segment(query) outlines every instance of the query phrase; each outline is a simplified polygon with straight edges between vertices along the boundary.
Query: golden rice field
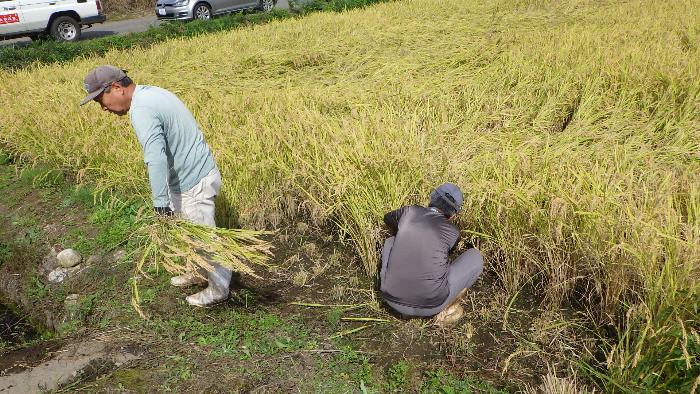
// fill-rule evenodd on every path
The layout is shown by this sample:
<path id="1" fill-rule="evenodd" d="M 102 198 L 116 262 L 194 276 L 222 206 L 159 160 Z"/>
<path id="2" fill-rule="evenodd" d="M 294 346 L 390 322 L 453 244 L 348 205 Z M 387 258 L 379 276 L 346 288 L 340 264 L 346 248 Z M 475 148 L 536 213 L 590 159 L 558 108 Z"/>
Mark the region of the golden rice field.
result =
<path id="1" fill-rule="evenodd" d="M 425 203 L 431 187 L 447 180 L 461 185 L 467 198 L 459 223 L 464 235 L 478 245 L 487 257 L 487 270 L 495 272 L 509 296 L 530 283 L 553 308 L 572 298 L 589 308 L 597 323 L 612 323 L 627 331 L 608 355 L 608 373 L 621 381 L 643 379 L 634 373 L 647 353 L 681 362 L 687 389 L 692 388 L 700 350 L 698 301 L 700 259 L 700 1 L 403 0 L 339 14 L 320 14 L 191 39 L 170 41 L 148 49 L 116 52 L 63 65 L 41 66 L 12 73 L 0 72 L 3 113 L 1 145 L 29 160 L 39 160 L 74 171 L 101 188 L 149 196 L 141 150 L 127 120 L 104 113 L 95 105 L 79 108 L 84 73 L 103 62 L 126 68 L 137 83 L 157 85 L 177 93 L 193 111 L 213 149 L 224 178 L 222 217 L 252 228 L 273 227 L 298 214 L 331 224 L 355 248 L 369 274 L 375 274 L 382 231 L 382 214 L 406 203 Z M 679 357 L 649 351 L 667 339 Z"/>

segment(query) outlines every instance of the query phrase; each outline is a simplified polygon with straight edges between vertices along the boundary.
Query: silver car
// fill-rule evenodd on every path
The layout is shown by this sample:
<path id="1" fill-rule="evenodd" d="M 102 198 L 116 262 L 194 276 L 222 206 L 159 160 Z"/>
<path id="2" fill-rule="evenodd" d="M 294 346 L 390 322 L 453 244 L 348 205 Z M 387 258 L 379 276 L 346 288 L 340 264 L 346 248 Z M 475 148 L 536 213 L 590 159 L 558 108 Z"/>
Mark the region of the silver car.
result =
<path id="1" fill-rule="evenodd" d="M 158 19 L 165 20 L 209 20 L 215 15 L 223 14 L 246 9 L 259 9 L 265 11 L 272 11 L 277 0 L 157 0 L 156 7 L 156 15 Z"/>

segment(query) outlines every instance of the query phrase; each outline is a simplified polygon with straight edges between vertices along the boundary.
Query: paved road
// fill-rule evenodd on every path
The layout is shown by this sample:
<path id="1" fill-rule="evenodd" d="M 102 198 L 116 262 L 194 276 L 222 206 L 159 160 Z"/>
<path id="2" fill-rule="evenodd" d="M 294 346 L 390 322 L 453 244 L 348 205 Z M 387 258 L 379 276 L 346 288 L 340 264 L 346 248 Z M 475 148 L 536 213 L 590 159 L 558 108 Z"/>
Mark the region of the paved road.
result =
<path id="1" fill-rule="evenodd" d="M 148 16 L 139 18 L 110 22 L 95 25 L 82 31 L 82 39 L 90 39 L 119 34 L 123 34 L 133 32 L 141 32 L 146 30 L 151 26 L 157 25 L 161 23 L 155 16 Z M 11 40 L 0 40 L 0 46 L 6 46 L 15 44 L 19 46 L 26 45 L 32 41 L 28 38 L 20 38 Z M 288 0 L 278 0 L 275 8 L 285 9 L 289 9 Z"/>

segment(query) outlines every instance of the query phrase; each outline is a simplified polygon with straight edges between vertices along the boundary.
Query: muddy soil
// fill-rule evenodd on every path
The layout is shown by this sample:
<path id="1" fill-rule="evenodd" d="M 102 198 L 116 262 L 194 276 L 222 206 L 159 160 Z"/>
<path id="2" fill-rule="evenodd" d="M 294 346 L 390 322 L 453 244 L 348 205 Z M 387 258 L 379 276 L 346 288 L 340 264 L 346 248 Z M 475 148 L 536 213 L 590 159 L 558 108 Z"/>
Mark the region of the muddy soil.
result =
<path id="1" fill-rule="evenodd" d="M 13 345 L 31 340 L 37 336 L 37 332 L 31 324 L 24 318 L 19 316 L 10 308 L 0 302 L 0 343 L 4 343 L 6 345 Z"/>

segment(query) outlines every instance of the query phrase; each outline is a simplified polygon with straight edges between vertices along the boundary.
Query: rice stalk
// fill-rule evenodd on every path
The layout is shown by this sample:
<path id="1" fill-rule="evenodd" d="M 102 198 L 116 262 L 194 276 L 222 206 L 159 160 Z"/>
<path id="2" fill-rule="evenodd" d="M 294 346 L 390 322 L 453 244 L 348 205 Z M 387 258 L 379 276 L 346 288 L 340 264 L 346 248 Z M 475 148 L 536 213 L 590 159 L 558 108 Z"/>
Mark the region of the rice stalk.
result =
<path id="1" fill-rule="evenodd" d="M 141 213 L 138 222 L 138 230 L 130 237 L 139 247 L 141 256 L 136 263 L 132 282 L 132 304 L 141 317 L 145 316 L 139 305 L 140 301 L 138 286 L 138 277 L 150 278 L 144 267 L 151 264 L 157 269 L 162 266 L 170 274 L 199 273 L 214 270 L 215 263 L 237 272 L 260 279 L 253 266 L 270 267 L 268 262 L 272 255 L 272 245 L 261 238 L 274 232 L 202 226 L 179 218 L 163 218 Z"/>

